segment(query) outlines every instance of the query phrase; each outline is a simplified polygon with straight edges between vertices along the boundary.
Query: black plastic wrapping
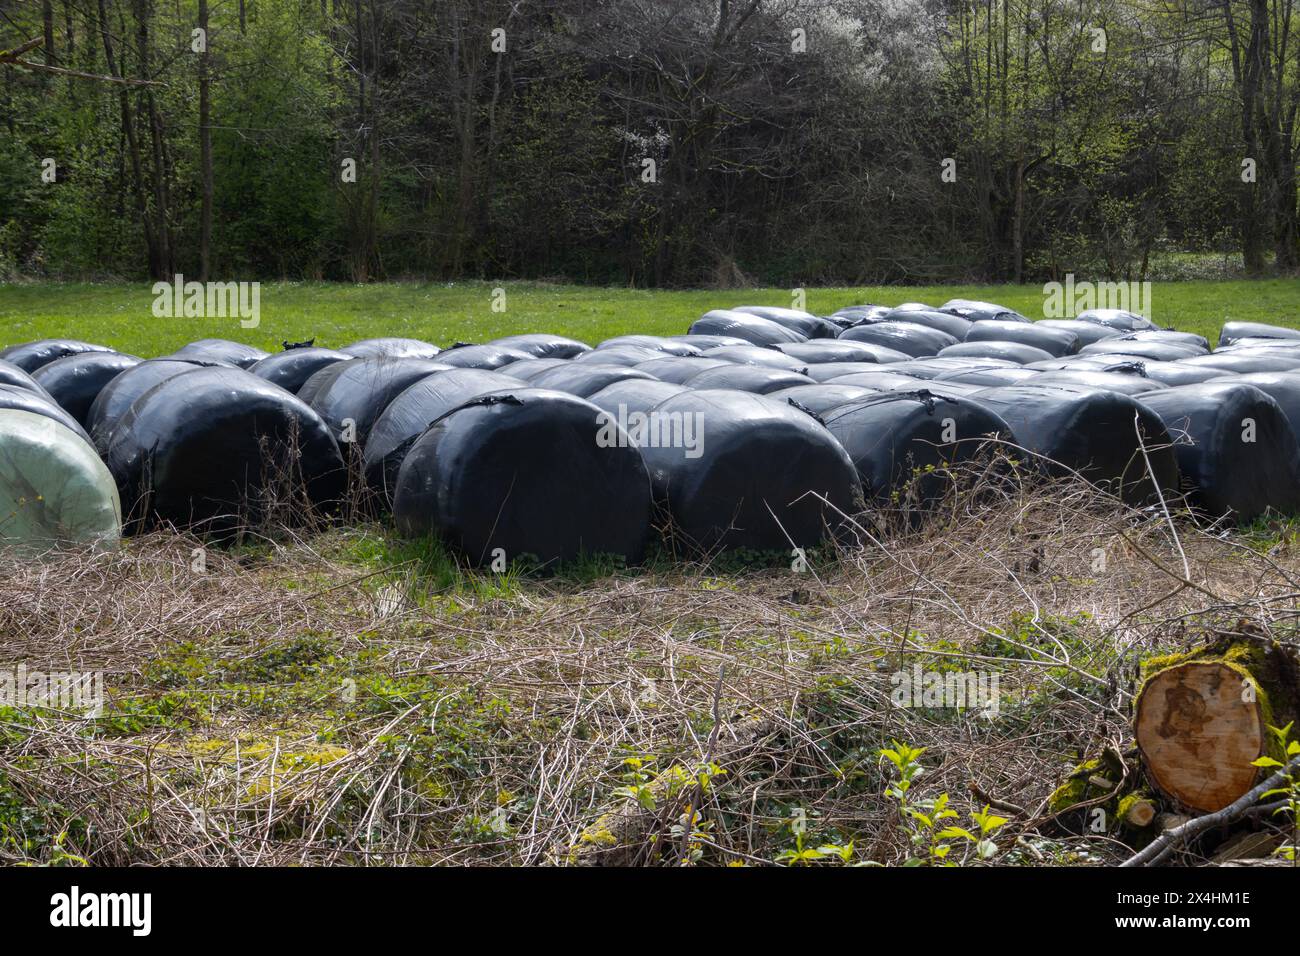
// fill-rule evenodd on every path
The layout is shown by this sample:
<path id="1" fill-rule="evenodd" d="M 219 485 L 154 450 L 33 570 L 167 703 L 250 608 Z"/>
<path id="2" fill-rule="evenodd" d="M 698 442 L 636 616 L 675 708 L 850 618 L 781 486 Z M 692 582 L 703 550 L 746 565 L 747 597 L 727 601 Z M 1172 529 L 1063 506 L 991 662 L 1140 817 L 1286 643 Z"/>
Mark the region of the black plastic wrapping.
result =
<path id="1" fill-rule="evenodd" d="M 844 404 L 821 415 L 826 427 L 847 451 L 859 473 L 867 501 L 901 500 L 923 507 L 941 493 L 948 479 L 939 468 L 976 458 L 990 439 L 1009 441 L 1012 433 L 1004 421 L 978 401 L 938 395 L 924 389 L 911 392 L 887 392 Z"/>
<path id="2" fill-rule="evenodd" d="M 639 412 L 645 414 L 666 399 L 687 390 L 686 386 L 667 382 L 636 379 L 625 379 L 607 386 L 589 397 L 588 401 L 617 418 Z M 629 435 L 636 437 L 630 429 Z"/>
<path id="3" fill-rule="evenodd" d="M 498 372 L 478 369 L 454 369 L 420 378 L 395 397 L 378 417 L 370 430 L 364 449 L 363 464 L 366 481 L 371 488 L 382 496 L 384 504 L 390 503 L 400 466 L 408 450 L 429 425 L 448 412 L 481 395 L 505 389 L 526 387 L 526 383 Z"/>
<path id="4" fill-rule="evenodd" d="M 761 306 L 739 306 L 731 310 L 761 317 L 790 329 L 809 339 L 828 338 L 835 338 L 840 330 L 836 324 L 826 319 L 807 312 L 783 307 Z"/>
<path id="5" fill-rule="evenodd" d="M 187 344 L 173 353 L 174 357 L 209 359 L 226 363 L 237 368 L 246 369 L 258 361 L 267 357 L 269 353 L 255 347 L 242 343 L 221 339 L 204 339 Z"/>
<path id="6" fill-rule="evenodd" d="M 1258 372 L 1224 377 L 1214 380 L 1215 384 L 1238 384 L 1256 387 L 1274 399 L 1282 410 L 1298 439 L 1300 441 L 1300 371 L 1282 371 L 1278 372 Z"/>
<path id="7" fill-rule="evenodd" d="M 617 555 L 631 563 L 641 560 L 649 531 L 651 502 L 649 477 L 639 452 L 606 414 L 586 400 L 546 389 L 525 388 L 477 398 L 434 423 L 411 447 L 399 472 L 393 510 L 399 532 L 414 539 L 436 534 L 476 564 L 490 564 L 500 556 L 509 561 L 530 556 L 546 563 L 576 559 L 581 555 Z"/>
<path id="8" fill-rule="evenodd" d="M 991 359 L 1003 360 L 1022 365 L 1052 359 L 1052 354 L 1040 348 L 1019 342 L 1000 340 L 962 342 L 944 349 L 938 353 L 941 358 Z"/>
<path id="9" fill-rule="evenodd" d="M 267 517 L 267 501 L 275 502 L 277 519 L 292 522 L 303 517 L 308 509 L 330 509 L 341 499 L 345 485 L 344 464 L 337 445 L 327 426 L 306 404 L 288 392 L 240 369 L 199 368 L 161 381 L 138 398 L 113 430 L 106 461 L 119 489 L 124 513 L 133 514 L 135 527 L 160 521 L 221 536 Z"/>
<path id="10" fill-rule="evenodd" d="M 1175 361 L 1192 358 L 1201 355 L 1200 351 L 1190 346 L 1161 342 L 1138 341 L 1121 338 L 1103 340 L 1080 349 L 1079 354 L 1093 356 L 1122 354 L 1126 356 L 1157 361 Z"/>
<path id="11" fill-rule="evenodd" d="M 10 385 L 35 391 L 43 395 L 48 395 L 30 374 L 18 366 L 4 360 L 0 360 L 0 384 Z"/>
<path id="12" fill-rule="evenodd" d="M 780 344 L 775 349 L 805 365 L 841 362 L 856 362 L 879 363 L 878 350 L 866 343 L 850 341 L 841 339 L 831 340 L 822 339 L 803 343 Z M 900 361 L 910 358 L 898 352 Z"/>
<path id="13" fill-rule="evenodd" d="M 1214 353 L 1182 360 L 1181 364 L 1198 368 L 1217 369 L 1229 374 L 1236 375 L 1254 372 L 1270 372 L 1283 371 L 1300 368 L 1300 350 L 1254 349 L 1249 350 L 1242 349 Z"/>
<path id="14" fill-rule="evenodd" d="M 1201 383 L 1234 374 L 1230 370 L 1193 365 L 1183 361 L 1164 361 L 1146 360 L 1140 362 L 1143 375 L 1171 386 L 1176 386 Z"/>
<path id="15" fill-rule="evenodd" d="M 672 340 L 682 342 L 694 347 L 701 352 L 711 348 L 738 345 L 748 345 L 752 344 L 749 340 L 735 336 L 704 334 L 684 334 L 669 336 Z"/>
<path id="16" fill-rule="evenodd" d="M 101 455 L 106 454 L 112 431 L 136 399 L 164 380 L 205 366 L 205 359 L 152 359 L 141 362 L 118 375 L 101 390 L 90 407 L 86 419 L 86 426 L 94 445 Z"/>
<path id="17" fill-rule="evenodd" d="M 684 384 L 691 378 L 705 369 L 736 364 L 722 359 L 715 359 L 687 356 L 689 357 L 668 357 L 650 361 L 633 366 L 634 370 L 648 374 L 661 381 L 677 384 Z"/>
<path id="18" fill-rule="evenodd" d="M 563 392 L 584 398 L 616 382 L 628 379 L 639 379 L 654 380 L 652 376 L 625 366 L 613 365 L 579 364 L 571 361 L 567 366 L 555 368 L 533 378 L 530 383 L 535 387 Z"/>
<path id="19" fill-rule="evenodd" d="M 1010 308 L 994 303 L 978 300 L 956 298 L 948 301 L 938 307 L 940 310 L 964 317 L 972 321 L 1015 321 L 1025 323 L 1029 322 L 1028 318 Z"/>
<path id="20" fill-rule="evenodd" d="M 1049 474 L 1068 474 L 1072 471 L 1134 503 L 1145 504 L 1157 498 L 1157 486 L 1150 481 L 1142 450 L 1144 445 L 1160 491 L 1172 491 L 1178 487 L 1178 469 L 1170 439 L 1159 417 L 1132 397 L 1117 392 L 1064 384 L 1046 385 L 1027 384 L 983 390 L 973 397 L 1007 422 L 1017 444 L 1041 457 L 1034 459 L 1035 465 Z"/>
<path id="21" fill-rule="evenodd" d="M 35 372 L 33 377 L 50 396 L 82 425 L 86 425 L 90 408 L 101 390 L 120 374 L 141 363 L 140 357 L 111 352 L 88 352 L 66 356 L 44 365 Z"/>
<path id="22" fill-rule="evenodd" d="M 604 340 L 595 347 L 597 351 L 606 349 L 630 346 L 649 349 L 671 356 L 682 356 L 699 355 L 707 346 L 701 347 L 677 338 L 662 336 L 635 334 L 627 334 L 614 337 Z"/>
<path id="23" fill-rule="evenodd" d="M 1283 514 L 1294 514 L 1300 507 L 1300 449 L 1285 413 L 1274 399 L 1253 385 L 1213 382 L 1167 389 L 1140 396 L 1138 401 L 1161 418 L 1176 443 L 1175 450 L 1189 500 L 1214 519 L 1227 515 L 1240 522 L 1250 521 L 1271 508 Z"/>
<path id="24" fill-rule="evenodd" d="M 810 385 L 800 385 L 767 393 L 766 398 L 791 404 L 795 407 L 819 416 L 840 405 L 880 393 L 879 391 L 860 386 L 818 383 Z"/>
<path id="25" fill-rule="evenodd" d="M 43 365 L 65 356 L 89 351 L 111 352 L 110 347 L 69 339 L 44 339 L 10 346 L 0 351 L 0 359 L 10 363 L 30 374 Z"/>
<path id="26" fill-rule="evenodd" d="M 1039 372 L 1033 381 L 1037 384 L 1053 384 L 1062 383 L 1117 391 L 1130 396 L 1169 387 L 1164 383 L 1139 374 L 1128 374 L 1083 368 Z"/>
<path id="27" fill-rule="evenodd" d="M 1255 338 L 1300 340 L 1300 329 L 1288 328 L 1264 323 L 1231 321 L 1222 326 L 1217 346 L 1222 347 L 1242 338 Z M 0 358 L 6 357 L 1 352 Z"/>
<path id="28" fill-rule="evenodd" d="M 698 444 L 670 441 L 641 447 L 659 501 L 671 517 L 672 536 L 686 546 L 709 550 L 720 547 L 789 552 L 792 547 L 813 546 L 842 524 L 839 512 L 851 515 L 857 511 L 861 490 L 857 473 L 846 452 L 813 417 L 782 402 L 749 393 L 730 390 L 690 390 L 668 399 L 654 408 L 661 436 L 675 423 L 682 437 L 692 430 Z M 830 501 L 829 508 L 817 496 Z"/>
<path id="29" fill-rule="evenodd" d="M 796 371 L 753 365 L 734 365 L 703 370 L 684 384 L 693 389 L 733 389 L 760 394 L 804 384 L 815 384 L 812 379 Z"/>
<path id="30" fill-rule="evenodd" d="M 944 332 L 954 337 L 958 342 L 963 341 L 970 331 L 973 325 L 971 321 L 957 314 L 933 310 L 916 310 L 894 309 L 881 316 L 881 321 L 902 322 L 920 325 Z"/>
<path id="31" fill-rule="evenodd" d="M 430 359 L 438 355 L 441 351 L 437 346 L 422 340 L 398 337 L 381 337 L 358 341 L 342 347 L 339 351 L 359 358 L 419 358 Z"/>
<path id="32" fill-rule="evenodd" d="M 702 357 L 707 359 L 722 360 L 735 364 L 767 367 L 791 371 L 802 369 L 809 364 L 777 350 L 751 346 L 733 346 L 707 350 Z"/>
<path id="33" fill-rule="evenodd" d="M 844 340 L 867 342 L 905 353 L 913 357 L 931 356 L 948 346 L 956 344 L 958 340 L 945 332 L 910 323 L 883 321 L 853 327 L 841 333 L 840 338 Z"/>
<path id="34" fill-rule="evenodd" d="M 976 322 L 964 341 L 971 342 L 1015 342 L 1037 348 L 1055 357 L 1080 352 L 1080 340 L 1074 332 L 1042 326 L 1034 323 L 997 320 Z"/>
<path id="35" fill-rule="evenodd" d="M 1035 322 L 1035 326 L 1071 332 L 1077 336 L 1081 347 L 1109 338 L 1118 337 L 1126 333 L 1095 322 L 1087 322 L 1075 319 L 1066 320 L 1046 319 Z"/>
<path id="36" fill-rule="evenodd" d="M 51 399 L 39 392 L 17 386 L 0 383 L 0 409 L 12 409 L 34 413 L 58 422 L 89 442 L 89 435 L 75 418 Z"/>
<path id="37" fill-rule="evenodd" d="M 881 370 L 920 379 L 935 379 L 944 374 L 993 368 L 1017 367 L 1017 363 L 1004 359 L 953 357 L 940 356 L 918 359 L 902 363 L 891 364 Z"/>
<path id="38" fill-rule="evenodd" d="M 409 358 L 361 358 L 327 367 L 309 379 L 305 388 L 320 376 L 335 373 L 314 395 L 309 404 L 327 425 L 346 453 L 364 449 L 371 427 L 391 401 L 408 387 L 427 375 L 449 370 L 452 366 L 431 359 Z M 349 420 L 353 424 L 350 430 L 346 424 Z"/>
<path id="39" fill-rule="evenodd" d="M 495 371 L 526 382 L 550 369 L 567 365 L 569 360 L 558 358 L 537 358 L 511 363 Z"/>
<path id="40" fill-rule="evenodd" d="M 496 370 L 515 362 L 532 359 L 532 355 L 520 349 L 494 345 L 458 345 L 441 351 L 437 356 L 437 361 L 448 366 L 463 368 L 473 368 L 485 370 Z"/>
<path id="41" fill-rule="evenodd" d="M 321 369 L 338 362 L 353 360 L 354 356 L 331 349 L 315 347 L 289 349 L 260 360 L 249 367 L 247 371 L 296 394 L 310 377 Z"/>
<path id="42" fill-rule="evenodd" d="M 783 342 L 796 342 L 805 341 L 806 337 L 782 325 L 754 315 L 726 310 L 712 310 L 691 325 L 689 335 L 714 335 L 741 338 L 754 345 L 769 346 Z"/>
<path id="43" fill-rule="evenodd" d="M 1195 333 L 1183 332 L 1170 329 L 1157 329 L 1127 333 L 1111 341 L 1123 341 L 1152 342 L 1170 344 L 1191 348 L 1201 355 L 1210 352 L 1208 340 L 1203 336 Z"/>
<path id="44" fill-rule="evenodd" d="M 1154 331 L 1159 327 L 1141 315 L 1124 310 L 1116 309 L 1097 308 L 1083 311 L 1076 316 L 1078 320 L 1100 325 L 1123 332 Z"/>
<path id="45" fill-rule="evenodd" d="M 517 349 L 539 359 L 568 359 L 592 350 L 589 345 L 567 337 L 545 333 L 529 333 L 508 336 L 490 341 L 488 345 Z"/>
<path id="46" fill-rule="evenodd" d="M 818 377 L 822 369 L 843 368 L 857 363 L 835 363 L 829 366 L 809 366 L 808 376 L 818 382 L 842 385 L 853 385 L 880 390 L 885 390 L 895 387 L 920 387 L 923 380 L 918 378 L 889 371 L 878 367 L 861 371 L 853 371 L 829 377 Z"/>
<path id="47" fill-rule="evenodd" d="M 1027 381 L 1032 381 L 1040 373 L 1022 366 L 1012 366 L 1008 367 L 982 367 L 941 373 L 934 381 L 977 385 L 987 387 L 994 387 L 1017 384 Z"/>
<path id="48" fill-rule="evenodd" d="M 655 349 L 632 345 L 624 345 L 593 350 L 572 360 L 574 365 L 602 365 L 630 367 L 666 356 L 664 352 Z"/>

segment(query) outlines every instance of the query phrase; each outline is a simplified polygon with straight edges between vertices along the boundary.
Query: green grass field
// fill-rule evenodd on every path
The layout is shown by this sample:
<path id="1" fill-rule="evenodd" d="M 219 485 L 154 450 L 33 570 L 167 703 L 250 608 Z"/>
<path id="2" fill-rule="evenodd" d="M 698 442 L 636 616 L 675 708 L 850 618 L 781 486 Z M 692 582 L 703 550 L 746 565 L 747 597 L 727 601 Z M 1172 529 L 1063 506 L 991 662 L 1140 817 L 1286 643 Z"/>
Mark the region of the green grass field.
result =
<path id="1" fill-rule="evenodd" d="M 315 338 L 319 345 L 336 347 L 367 336 L 409 336 L 445 345 L 460 341 L 485 341 L 508 334 L 543 331 L 566 335 L 591 343 L 624 333 L 678 334 L 707 309 L 747 304 L 791 305 L 790 290 L 768 289 L 672 291 L 586 287 L 522 282 L 390 283 L 359 286 L 323 283 L 263 283 L 258 328 L 244 330 L 237 319 L 155 318 L 150 284 L 86 284 L 38 283 L 0 284 L 0 345 L 48 337 L 76 337 L 144 356 L 163 355 L 194 339 L 218 336 L 277 351 L 281 342 Z M 1248 320 L 1300 326 L 1300 279 L 1158 282 L 1151 286 L 1152 316 L 1159 324 L 1205 335 L 1213 341 L 1225 320 Z M 1043 317 L 1045 295 L 1040 285 L 825 288 L 807 290 L 807 310 L 824 315 L 851 304 L 875 302 L 891 306 L 913 300 L 937 304 L 955 297 L 993 300 L 1035 319 Z M 505 312 L 493 312 L 493 289 L 505 289 Z"/>

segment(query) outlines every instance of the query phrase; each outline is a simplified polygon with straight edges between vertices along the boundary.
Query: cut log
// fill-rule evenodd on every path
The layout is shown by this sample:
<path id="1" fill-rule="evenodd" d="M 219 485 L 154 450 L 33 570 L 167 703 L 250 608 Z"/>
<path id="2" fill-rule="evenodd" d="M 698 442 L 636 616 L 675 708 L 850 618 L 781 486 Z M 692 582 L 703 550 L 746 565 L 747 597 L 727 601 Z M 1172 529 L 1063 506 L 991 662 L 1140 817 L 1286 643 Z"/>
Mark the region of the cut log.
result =
<path id="1" fill-rule="evenodd" d="M 1262 640 L 1232 636 L 1186 654 L 1147 661 L 1143 668 L 1145 679 L 1138 694 L 1134 727 L 1136 740 L 1151 785 L 1179 806 L 1196 812 L 1213 812 L 1229 805 L 1251 789 L 1260 774 L 1252 762 L 1275 749 L 1276 740 L 1267 727 L 1284 725 L 1295 716 L 1299 683 L 1295 659 L 1282 645 Z"/>

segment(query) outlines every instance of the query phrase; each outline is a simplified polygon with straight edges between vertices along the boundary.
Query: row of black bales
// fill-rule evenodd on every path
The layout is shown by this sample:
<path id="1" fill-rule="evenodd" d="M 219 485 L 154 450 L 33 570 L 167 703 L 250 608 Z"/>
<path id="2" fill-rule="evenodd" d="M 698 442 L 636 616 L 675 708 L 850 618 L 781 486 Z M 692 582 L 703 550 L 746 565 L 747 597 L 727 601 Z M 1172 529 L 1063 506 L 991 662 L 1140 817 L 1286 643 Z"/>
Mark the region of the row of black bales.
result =
<path id="1" fill-rule="evenodd" d="M 827 317 L 767 306 L 711 311 L 678 336 L 625 335 L 591 346 L 544 332 L 443 348 L 416 339 L 372 338 L 336 350 L 303 343 L 273 355 L 240 343 L 208 338 L 148 361 L 76 340 L 41 340 L 0 351 L 0 408 L 19 408 L 52 418 L 92 443 L 108 466 L 137 529 L 162 522 L 221 534 L 259 517 L 286 498 L 327 513 L 345 496 L 348 470 L 358 475 L 406 536 L 439 535 L 477 563 L 529 555 L 548 561 L 605 552 L 638 561 L 657 524 L 688 548 L 778 550 L 815 545 L 868 509 L 906 493 L 923 504 L 943 489 L 942 466 L 984 454 L 992 442 L 1031 452 L 1034 465 L 1049 473 L 1079 475 L 1142 505 L 1183 493 L 1207 516 L 1249 520 L 1270 509 L 1290 513 L 1300 508 L 1300 331 L 1256 323 L 1226 323 L 1215 352 L 1201 336 L 1162 329 L 1133 313 L 1097 309 L 1073 319 L 1035 322 L 993 303 L 954 300 L 943 305 L 856 306 Z"/>

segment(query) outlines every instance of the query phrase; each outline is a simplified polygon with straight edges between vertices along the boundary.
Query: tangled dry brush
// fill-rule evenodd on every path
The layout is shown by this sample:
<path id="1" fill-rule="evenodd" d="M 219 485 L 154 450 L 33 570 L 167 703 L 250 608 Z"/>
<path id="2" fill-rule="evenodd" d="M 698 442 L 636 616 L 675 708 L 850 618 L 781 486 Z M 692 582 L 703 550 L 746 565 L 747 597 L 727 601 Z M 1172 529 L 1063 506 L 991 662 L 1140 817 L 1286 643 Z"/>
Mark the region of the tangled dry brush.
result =
<path id="1" fill-rule="evenodd" d="M 571 578 L 456 573 L 438 581 L 419 558 L 393 559 L 377 527 L 313 534 L 223 552 L 177 534 L 135 538 L 118 552 L 9 563 L 0 570 L 0 660 L 48 670 L 104 671 L 109 693 L 97 718 L 47 709 L 0 708 L 0 861 L 110 864 L 409 864 L 770 863 L 800 839 L 853 847 L 850 860 L 898 863 L 913 852 L 878 750 L 895 739 L 926 748 L 918 794 L 947 794 L 962 812 L 990 802 L 1009 817 L 991 864 L 1110 861 L 1128 852 L 1106 836 L 1051 835 L 1044 799 L 1072 764 L 1108 745 L 1125 748 L 1133 679 L 1141 657 L 1192 645 L 1205 631 L 1246 626 L 1293 641 L 1300 561 L 1286 528 L 1229 533 L 1156 508 L 1138 512 L 1080 482 L 953 492 L 924 525 L 858 525 L 862 546 L 810 557 L 808 569 L 725 567 L 718 562 Z M 895 705 L 896 673 L 928 672 L 997 674 L 997 709 Z"/>

